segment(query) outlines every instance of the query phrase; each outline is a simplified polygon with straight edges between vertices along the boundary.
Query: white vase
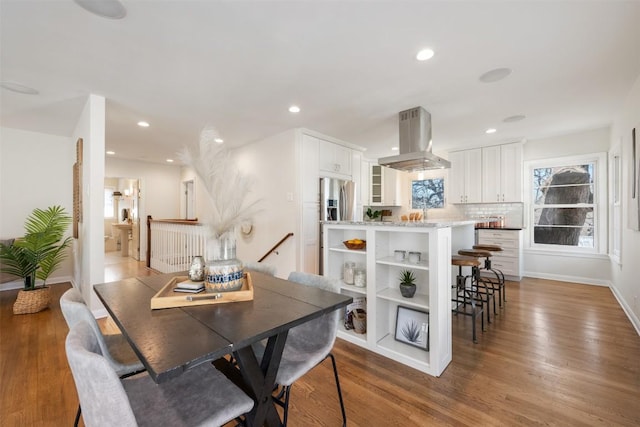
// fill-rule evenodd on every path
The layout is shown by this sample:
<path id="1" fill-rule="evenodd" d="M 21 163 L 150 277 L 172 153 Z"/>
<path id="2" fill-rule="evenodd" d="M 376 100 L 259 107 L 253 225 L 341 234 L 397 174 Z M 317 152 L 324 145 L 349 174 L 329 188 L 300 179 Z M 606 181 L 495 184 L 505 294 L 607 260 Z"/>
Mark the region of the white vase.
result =
<path id="1" fill-rule="evenodd" d="M 209 259 L 206 264 L 205 275 L 205 286 L 208 291 L 213 292 L 221 292 L 236 291 L 241 289 L 244 283 L 244 275 L 242 262 L 236 258 L 236 243 L 234 231 L 230 231 L 222 235 L 218 238 L 208 243 Z"/>

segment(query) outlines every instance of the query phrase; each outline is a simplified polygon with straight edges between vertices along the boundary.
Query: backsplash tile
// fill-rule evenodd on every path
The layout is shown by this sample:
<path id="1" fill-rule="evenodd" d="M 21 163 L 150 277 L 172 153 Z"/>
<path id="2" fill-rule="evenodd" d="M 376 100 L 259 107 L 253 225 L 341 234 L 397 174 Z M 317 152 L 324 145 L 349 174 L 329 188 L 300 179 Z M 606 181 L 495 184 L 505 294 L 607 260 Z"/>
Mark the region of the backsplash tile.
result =
<path id="1" fill-rule="evenodd" d="M 504 216 L 505 220 L 505 227 L 519 228 L 523 228 L 523 215 L 524 203 L 492 203 L 490 204 L 474 204 L 458 205 L 463 211 L 463 216 L 469 218 L 478 218 L 487 217 Z"/>
<path id="2" fill-rule="evenodd" d="M 505 220 L 504 226 L 510 228 L 524 228 L 523 220 L 524 208 L 524 203 L 480 203 L 478 204 L 446 204 L 445 208 L 431 209 L 427 210 L 427 219 L 450 219 L 475 218 L 504 216 Z M 409 210 L 402 207 L 386 207 L 392 211 L 392 217 L 385 218 L 398 221 L 402 215 L 407 215 L 411 212 L 417 212 L 422 210 L 414 209 Z M 383 208 L 378 207 L 379 210 Z"/>

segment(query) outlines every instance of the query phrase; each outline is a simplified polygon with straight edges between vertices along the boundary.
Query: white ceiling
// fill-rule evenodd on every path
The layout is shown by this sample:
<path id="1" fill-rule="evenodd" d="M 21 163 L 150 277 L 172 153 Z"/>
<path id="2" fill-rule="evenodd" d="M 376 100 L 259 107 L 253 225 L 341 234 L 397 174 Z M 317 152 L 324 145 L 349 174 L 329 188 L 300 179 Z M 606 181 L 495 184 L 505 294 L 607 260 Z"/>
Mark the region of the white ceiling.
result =
<path id="1" fill-rule="evenodd" d="M 366 147 L 368 158 L 394 155 L 390 148 L 397 144 L 397 112 L 420 105 L 432 113 L 434 151 L 543 137 L 608 126 L 640 73 L 640 1 L 456 1 L 288 1 L 122 1 L 128 13 L 123 20 L 111 20 L 92 15 L 70 0 L 28 1 L 0 1 L 0 80 L 21 83 L 39 90 L 39 95 L 24 95 L 0 89 L 0 126 L 70 136 L 89 92 L 107 98 L 106 147 L 124 158 L 163 162 L 183 146 L 197 143 L 199 133 L 206 125 L 214 126 L 229 145 L 245 144 L 294 127 L 305 127 Z M 482 84 L 477 78 L 486 71 L 506 66 L 514 70 L 506 80 Z M 427 62 L 416 62 L 415 55 L 422 47 L 431 47 L 436 55 Z M 523 113 L 528 118 L 516 123 L 502 123 L 503 118 Z M 292 103 L 303 109 L 297 116 L 286 111 Z M 152 125 L 145 130 L 135 124 L 142 119 Z M 489 127 L 497 128 L 495 135 L 484 134 Z"/>

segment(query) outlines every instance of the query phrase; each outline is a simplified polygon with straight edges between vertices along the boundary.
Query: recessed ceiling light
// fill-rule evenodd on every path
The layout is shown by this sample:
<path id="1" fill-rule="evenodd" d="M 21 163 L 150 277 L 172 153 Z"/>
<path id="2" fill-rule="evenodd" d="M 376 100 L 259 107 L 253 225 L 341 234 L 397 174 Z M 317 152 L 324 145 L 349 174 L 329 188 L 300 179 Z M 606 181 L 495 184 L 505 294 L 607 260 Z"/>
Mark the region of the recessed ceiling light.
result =
<path id="1" fill-rule="evenodd" d="M 172 159 L 166 159 L 166 162 L 171 163 L 175 161 Z"/>
<path id="2" fill-rule="evenodd" d="M 295 105 L 293 105 L 288 108 L 289 112 L 294 113 L 299 113 L 301 111 L 299 107 Z"/>
<path id="3" fill-rule="evenodd" d="M 487 83 L 496 82 L 505 78 L 511 74 L 512 70 L 509 68 L 498 68 L 489 71 L 483 74 L 479 77 L 479 81 Z"/>
<path id="4" fill-rule="evenodd" d="M 94 14 L 104 18 L 113 19 L 123 19 L 126 15 L 126 10 L 119 0 L 102 0 L 98 1 L 94 0 L 73 0 L 84 9 Z"/>
<path id="5" fill-rule="evenodd" d="M 31 95 L 35 95 L 39 94 L 39 91 L 35 89 L 15 82 L 7 81 L 0 82 L 0 87 L 4 88 L 4 89 L 18 93 Z"/>
<path id="6" fill-rule="evenodd" d="M 138 126 L 143 127 L 148 127 L 151 125 L 147 122 L 143 121 L 139 121 L 137 124 Z"/>
<path id="7" fill-rule="evenodd" d="M 221 138 L 214 138 L 214 142 L 218 143 L 219 144 L 225 143 L 223 142 L 225 141 Z"/>
<path id="8" fill-rule="evenodd" d="M 497 130 L 494 128 L 490 128 L 485 131 L 488 134 L 492 134 L 496 132 Z"/>
<path id="9" fill-rule="evenodd" d="M 433 57 L 435 52 L 431 49 L 423 49 L 418 52 L 416 56 L 416 59 L 420 61 L 424 61 L 429 59 Z"/>
<path id="10" fill-rule="evenodd" d="M 524 115 L 515 115 L 513 116 L 508 117 L 504 119 L 503 118 L 503 122 L 509 123 L 512 122 L 517 122 L 525 119 L 527 117 Z"/>
<path id="11" fill-rule="evenodd" d="M 115 155 L 115 152 L 113 151 L 106 151 L 106 154 L 109 155 Z"/>
<path id="12" fill-rule="evenodd" d="M 398 151 L 399 148 L 396 146 L 395 146 L 390 149 L 393 151 Z"/>

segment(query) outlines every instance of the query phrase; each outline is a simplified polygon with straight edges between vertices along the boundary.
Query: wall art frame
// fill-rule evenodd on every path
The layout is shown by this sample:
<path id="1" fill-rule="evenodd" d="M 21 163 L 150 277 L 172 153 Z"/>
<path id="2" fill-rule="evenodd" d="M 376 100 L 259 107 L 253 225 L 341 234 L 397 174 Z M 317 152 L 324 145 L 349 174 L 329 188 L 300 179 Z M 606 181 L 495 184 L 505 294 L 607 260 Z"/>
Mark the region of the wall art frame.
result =
<path id="1" fill-rule="evenodd" d="M 630 181 L 629 194 L 630 195 L 628 215 L 628 226 L 633 230 L 640 231 L 640 142 L 637 133 L 640 126 L 636 126 L 631 131 L 631 149 L 629 177 Z"/>
<path id="2" fill-rule="evenodd" d="M 425 351 L 429 351 L 429 312 L 398 305 L 397 310 L 395 332 L 394 336 L 395 340 L 421 349 Z"/>

